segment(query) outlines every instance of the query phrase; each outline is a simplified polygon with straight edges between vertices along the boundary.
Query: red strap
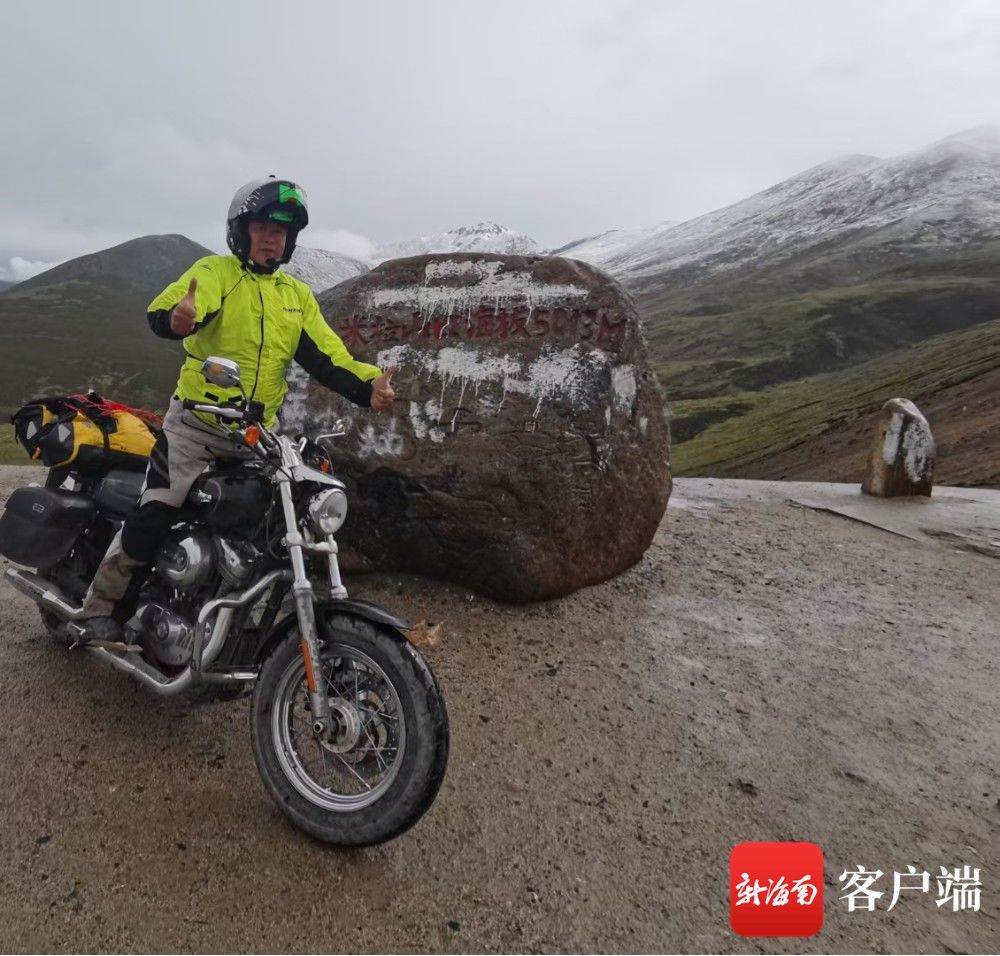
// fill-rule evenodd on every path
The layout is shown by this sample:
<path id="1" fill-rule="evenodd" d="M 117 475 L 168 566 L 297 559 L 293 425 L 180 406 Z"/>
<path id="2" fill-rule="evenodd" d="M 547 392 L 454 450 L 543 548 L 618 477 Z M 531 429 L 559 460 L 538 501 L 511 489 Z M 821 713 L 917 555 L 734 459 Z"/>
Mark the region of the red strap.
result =
<path id="1" fill-rule="evenodd" d="M 101 397 L 94 392 L 86 395 L 80 394 L 68 397 L 82 405 L 86 405 L 93 409 L 99 414 L 109 414 L 115 412 L 126 412 L 134 415 L 141 420 L 158 428 L 162 428 L 162 418 L 155 413 L 144 409 L 139 409 Z"/>

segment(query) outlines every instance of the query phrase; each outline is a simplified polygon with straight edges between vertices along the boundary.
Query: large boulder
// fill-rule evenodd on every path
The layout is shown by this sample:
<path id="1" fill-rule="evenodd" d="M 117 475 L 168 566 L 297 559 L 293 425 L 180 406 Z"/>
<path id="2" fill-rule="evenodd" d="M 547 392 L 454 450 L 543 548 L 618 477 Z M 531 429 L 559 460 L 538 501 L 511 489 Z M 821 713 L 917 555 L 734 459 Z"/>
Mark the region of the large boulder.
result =
<path id="1" fill-rule="evenodd" d="M 868 458 L 862 484 L 862 491 L 870 495 L 884 497 L 915 496 L 930 496 L 932 492 L 936 447 L 928 422 L 913 402 L 895 397 L 884 404 Z"/>
<path id="2" fill-rule="evenodd" d="M 351 505 L 341 540 L 346 567 L 406 571 L 448 580 L 503 601 L 522 602 L 560 596 L 617 574 L 640 559 L 660 523 L 670 492 L 669 431 L 660 390 L 650 369 L 634 303 L 616 282 L 592 266 L 564 258 L 470 254 L 427 255 L 389 261 L 320 295 L 321 310 L 355 357 L 386 367 L 397 364 L 395 409 L 381 415 L 349 406 L 314 383 L 294 380 L 289 401 L 290 427 L 306 425 L 314 432 L 345 416 L 353 427 L 334 447 L 334 470 L 348 485 Z"/>

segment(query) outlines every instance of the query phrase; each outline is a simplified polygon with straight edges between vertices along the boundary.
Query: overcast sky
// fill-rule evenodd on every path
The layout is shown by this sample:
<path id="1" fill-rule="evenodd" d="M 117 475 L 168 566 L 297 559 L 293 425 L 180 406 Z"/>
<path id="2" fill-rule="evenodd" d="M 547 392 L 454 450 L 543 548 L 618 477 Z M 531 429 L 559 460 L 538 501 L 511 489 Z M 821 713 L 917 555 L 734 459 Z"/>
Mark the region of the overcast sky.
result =
<path id="1" fill-rule="evenodd" d="M 0 278 L 22 277 L 33 269 L 145 234 L 177 232 L 224 252 L 224 216 L 234 190 L 246 181 L 272 172 L 298 181 L 309 192 L 311 224 L 301 244 L 359 252 L 368 243 L 402 239 L 492 219 L 552 247 L 605 229 L 683 220 L 742 198 L 810 166 L 847 153 L 898 155 L 969 127 L 1000 123 L 1000 5 L 990 0 L 744 0 L 563 0 L 327 2 L 139 2 L 9 0 L 0 6 L 0 73 L 3 95 L 0 147 Z"/>

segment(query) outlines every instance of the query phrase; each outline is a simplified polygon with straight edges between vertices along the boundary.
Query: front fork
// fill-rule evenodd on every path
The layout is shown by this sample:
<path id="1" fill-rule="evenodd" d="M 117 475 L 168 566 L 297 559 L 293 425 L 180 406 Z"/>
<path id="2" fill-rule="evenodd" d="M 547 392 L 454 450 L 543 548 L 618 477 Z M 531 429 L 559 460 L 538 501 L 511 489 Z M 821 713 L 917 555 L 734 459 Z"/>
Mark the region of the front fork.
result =
<path id="1" fill-rule="evenodd" d="M 327 737 L 331 731 L 329 699 L 325 690 L 315 612 L 315 595 L 305 569 L 304 548 L 305 540 L 299 530 L 293 502 L 290 479 L 286 477 L 278 480 L 287 531 L 284 541 L 289 553 L 294 576 L 292 588 L 296 607 L 302 651 L 313 720 L 313 732 L 318 737 Z"/>

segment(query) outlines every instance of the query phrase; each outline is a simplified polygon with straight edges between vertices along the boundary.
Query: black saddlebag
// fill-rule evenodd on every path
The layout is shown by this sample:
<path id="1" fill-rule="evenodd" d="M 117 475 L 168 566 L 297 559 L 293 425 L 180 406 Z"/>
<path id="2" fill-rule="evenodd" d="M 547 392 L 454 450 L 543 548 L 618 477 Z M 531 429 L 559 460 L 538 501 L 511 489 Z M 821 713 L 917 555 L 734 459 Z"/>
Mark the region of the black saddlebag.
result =
<path id="1" fill-rule="evenodd" d="M 76 539 L 94 516 L 95 506 L 89 498 L 70 492 L 39 487 L 24 487 L 14 491 L 9 498 L 0 520 L 0 553 L 15 563 L 37 569 L 51 566 L 66 556 Z"/>

